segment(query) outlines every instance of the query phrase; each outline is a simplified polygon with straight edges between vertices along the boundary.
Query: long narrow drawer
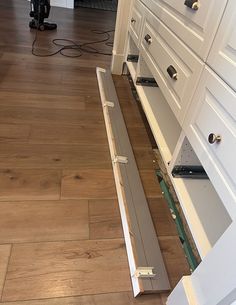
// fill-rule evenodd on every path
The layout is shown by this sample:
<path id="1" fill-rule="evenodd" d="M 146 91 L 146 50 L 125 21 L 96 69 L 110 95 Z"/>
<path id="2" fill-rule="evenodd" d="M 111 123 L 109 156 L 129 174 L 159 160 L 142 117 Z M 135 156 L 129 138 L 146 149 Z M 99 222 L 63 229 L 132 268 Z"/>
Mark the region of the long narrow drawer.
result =
<path id="1" fill-rule="evenodd" d="M 181 124 L 182 124 L 186 111 L 200 77 L 203 67 L 203 62 L 192 52 L 157 18 L 147 10 L 146 10 L 141 43 L 141 53 L 158 84 L 162 92 L 179 122 Z"/>
<path id="2" fill-rule="evenodd" d="M 183 41 L 195 52 L 203 59 L 205 60 L 208 54 L 223 13 L 227 2 L 227 0 L 199 0 L 194 1 L 188 0 L 142 0 L 145 5 L 158 17 Z"/>
<path id="3" fill-rule="evenodd" d="M 193 147 L 209 176 L 231 217 L 236 217 L 236 164 L 235 160 L 236 152 L 236 93 L 229 87 L 209 68 L 205 68 L 202 78 L 191 105 L 184 125 L 184 129 Z"/>
<path id="4" fill-rule="evenodd" d="M 218 31 L 212 48 L 209 56 L 208 61 L 209 65 L 236 91 L 236 25 L 236 9 L 235 0 L 230 0 L 228 4 L 223 18 Z"/>
<path id="5" fill-rule="evenodd" d="M 137 46 L 139 44 L 140 34 L 141 34 L 142 20 L 143 15 L 144 7 L 140 1 L 135 1 L 134 5 L 131 12 L 130 19 L 130 23 L 129 32 L 133 39 Z"/>

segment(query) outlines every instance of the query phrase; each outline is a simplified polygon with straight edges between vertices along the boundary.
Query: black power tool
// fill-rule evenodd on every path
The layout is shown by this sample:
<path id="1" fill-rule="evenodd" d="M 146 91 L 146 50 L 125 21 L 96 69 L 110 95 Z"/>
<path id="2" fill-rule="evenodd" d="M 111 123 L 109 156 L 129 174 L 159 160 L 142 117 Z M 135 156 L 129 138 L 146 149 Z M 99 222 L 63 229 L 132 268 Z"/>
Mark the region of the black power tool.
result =
<path id="1" fill-rule="evenodd" d="M 49 17 L 50 9 L 51 8 L 50 4 L 50 0 L 31 0 L 30 3 L 31 8 L 30 15 L 33 19 L 29 22 L 29 27 L 33 29 L 37 29 L 41 31 L 48 30 L 55 30 L 57 27 L 58 26 L 54 23 L 52 23 L 44 22 L 44 19 Z"/>

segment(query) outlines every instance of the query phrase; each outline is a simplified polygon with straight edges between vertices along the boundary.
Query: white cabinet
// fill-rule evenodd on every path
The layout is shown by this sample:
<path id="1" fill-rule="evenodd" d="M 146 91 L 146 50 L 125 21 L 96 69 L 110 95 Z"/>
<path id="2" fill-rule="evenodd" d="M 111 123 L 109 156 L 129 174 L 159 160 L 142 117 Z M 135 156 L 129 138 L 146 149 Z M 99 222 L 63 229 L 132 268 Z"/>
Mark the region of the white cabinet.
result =
<path id="1" fill-rule="evenodd" d="M 141 32 L 142 23 L 144 8 L 141 2 L 137 1 L 136 1 L 131 12 L 130 20 L 129 21 L 130 25 L 129 32 L 133 40 L 136 44 L 137 45 L 139 44 L 139 40 Z"/>
<path id="2" fill-rule="evenodd" d="M 212 48 L 207 62 L 235 91 L 236 89 L 236 9 L 235 0 L 230 0 L 227 6 L 223 19 L 221 23 L 218 31 Z"/>
<path id="3" fill-rule="evenodd" d="M 235 226 L 236 214 L 236 71 L 236 0 L 135 0 L 133 10 L 130 18 L 138 21 L 135 26 L 131 24 L 127 38 L 127 54 L 135 55 L 136 61 L 126 62 L 131 75 L 142 106 L 174 187 L 197 248 L 202 259 L 200 266 L 193 273 L 187 282 L 183 277 L 183 289 L 179 292 L 180 284 L 175 288 L 168 300 L 168 305 L 185 304 L 213 305 L 218 304 L 227 305 L 227 297 L 231 294 L 222 290 L 223 285 L 216 291 L 226 297 L 214 303 L 210 301 L 215 291 L 201 296 L 200 285 L 206 286 L 204 272 L 198 277 L 197 270 L 208 270 L 212 265 L 207 259 L 212 256 L 215 261 L 214 266 L 215 270 L 224 263 L 225 255 L 221 257 L 213 253 L 218 252 L 220 242 L 225 241 L 231 226 Z M 173 176 L 172 171 L 183 166 L 189 166 L 190 172 L 195 166 L 206 171 L 209 179 L 203 175 L 205 179 L 201 179 L 182 175 Z M 141 85 L 135 81 L 140 77 L 156 80 L 158 87 L 153 86 L 153 82 Z M 218 283 L 217 277 L 209 277 L 212 287 Z M 229 274 L 230 268 L 226 266 L 225 273 Z M 236 267 L 232 273 L 236 279 Z M 192 285 L 194 277 L 197 282 Z"/>
<path id="4" fill-rule="evenodd" d="M 236 143 L 236 93 L 229 87 L 212 71 L 207 67 L 204 72 L 188 113 L 185 123 L 184 128 L 190 142 L 195 151 L 208 174 L 209 177 L 219 194 L 229 214 L 232 218 L 236 218 L 236 165 L 235 161 Z"/>
<path id="5" fill-rule="evenodd" d="M 174 35 L 157 17 L 147 10 L 146 10 L 140 48 L 142 56 L 143 56 L 149 68 L 156 80 L 163 94 L 170 106 L 180 124 L 182 124 L 184 116 L 201 74 L 203 68 L 203 64 L 199 58 Z"/>
<path id="6" fill-rule="evenodd" d="M 178 0 L 141 0 L 145 5 L 173 31 L 176 35 L 204 60 L 206 59 L 219 24 L 221 18 L 224 11 L 227 0 L 205 0 L 193 1 L 196 9 L 189 8 L 184 2 L 190 2 L 192 1 Z"/>

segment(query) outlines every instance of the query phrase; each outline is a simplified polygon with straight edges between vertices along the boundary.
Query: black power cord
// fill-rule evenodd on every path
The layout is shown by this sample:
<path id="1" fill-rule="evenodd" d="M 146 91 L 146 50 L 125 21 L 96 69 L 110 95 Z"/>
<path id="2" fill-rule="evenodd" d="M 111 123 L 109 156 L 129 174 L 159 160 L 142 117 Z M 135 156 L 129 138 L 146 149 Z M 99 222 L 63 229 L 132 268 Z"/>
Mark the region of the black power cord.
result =
<path id="1" fill-rule="evenodd" d="M 76 58 L 82 56 L 84 52 L 85 53 L 98 54 L 110 56 L 113 54 L 111 53 L 107 53 L 99 50 L 94 47 L 93 45 L 103 43 L 108 47 L 112 47 L 113 43 L 109 41 L 111 38 L 111 33 L 115 31 L 113 30 L 107 31 L 95 30 L 91 30 L 92 33 L 100 35 L 105 35 L 105 38 L 95 41 L 84 43 L 76 43 L 75 41 L 68 39 L 62 39 L 60 38 L 54 39 L 53 38 L 52 43 L 56 46 L 60 48 L 56 51 L 51 53 L 43 54 L 41 54 L 37 52 L 36 44 L 38 39 L 38 32 L 39 30 L 37 28 L 36 33 L 34 40 L 32 44 L 32 53 L 34 56 L 43 57 L 48 57 L 53 56 L 57 54 L 61 54 L 63 56 L 71 58 Z M 66 54 L 67 51 L 73 51 L 77 54 Z"/>

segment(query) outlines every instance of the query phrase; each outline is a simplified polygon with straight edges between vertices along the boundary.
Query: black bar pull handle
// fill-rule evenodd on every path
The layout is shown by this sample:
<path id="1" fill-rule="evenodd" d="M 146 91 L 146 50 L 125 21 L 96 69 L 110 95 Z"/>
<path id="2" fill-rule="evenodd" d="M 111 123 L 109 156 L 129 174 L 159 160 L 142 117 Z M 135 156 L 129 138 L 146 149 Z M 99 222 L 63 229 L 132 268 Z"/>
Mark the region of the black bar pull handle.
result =
<path id="1" fill-rule="evenodd" d="M 167 68 L 167 72 L 169 75 L 173 80 L 177 80 L 177 76 L 178 76 L 176 69 L 171 65 Z"/>
<path id="2" fill-rule="evenodd" d="M 199 1 L 195 0 L 185 0 L 184 5 L 185 5 L 193 10 L 195 10 L 195 11 L 199 9 Z"/>
<path id="3" fill-rule="evenodd" d="M 146 42 L 150 45 L 152 43 L 152 39 L 150 35 L 148 34 L 146 34 L 144 38 Z"/>

